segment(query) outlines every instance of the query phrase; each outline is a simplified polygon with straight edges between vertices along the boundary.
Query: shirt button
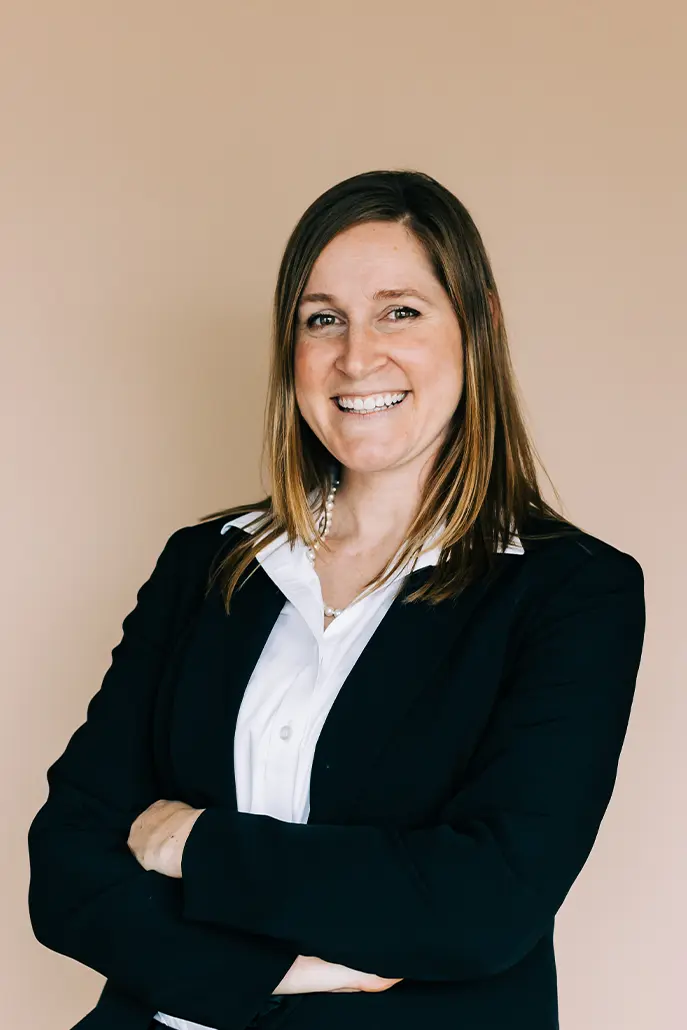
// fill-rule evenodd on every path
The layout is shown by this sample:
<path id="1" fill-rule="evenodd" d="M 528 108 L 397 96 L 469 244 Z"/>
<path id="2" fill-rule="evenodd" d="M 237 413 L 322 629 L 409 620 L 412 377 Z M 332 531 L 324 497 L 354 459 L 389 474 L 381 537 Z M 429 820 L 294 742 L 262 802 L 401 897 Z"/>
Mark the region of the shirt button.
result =
<path id="1" fill-rule="evenodd" d="M 291 726 L 285 725 L 280 730 L 280 737 L 285 740 L 289 739 L 290 735 L 291 737 L 292 730 Z"/>

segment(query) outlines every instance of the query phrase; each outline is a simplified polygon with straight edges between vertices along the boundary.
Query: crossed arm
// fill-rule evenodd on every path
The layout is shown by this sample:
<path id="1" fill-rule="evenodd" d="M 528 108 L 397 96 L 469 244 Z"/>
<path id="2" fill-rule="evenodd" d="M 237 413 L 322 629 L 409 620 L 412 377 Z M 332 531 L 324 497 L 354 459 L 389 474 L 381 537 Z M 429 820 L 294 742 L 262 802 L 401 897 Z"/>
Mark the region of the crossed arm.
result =
<path id="1" fill-rule="evenodd" d="M 32 909 L 36 934 L 48 945 L 96 968 L 165 1011 L 230 1030 L 263 1001 L 300 953 L 393 977 L 454 980 L 494 974 L 521 959 L 546 932 L 591 849 L 612 791 L 633 697 L 644 632 L 643 576 L 639 564 L 616 550 L 587 558 L 529 625 L 502 696 L 465 780 L 436 825 L 410 830 L 370 826 L 290 824 L 268 817 L 212 808 L 195 815 L 180 858 L 181 879 L 142 869 L 124 843 L 134 818 L 158 798 L 143 755 L 150 709 L 141 706 L 142 682 L 153 683 L 164 644 L 164 596 L 169 587 L 172 537 L 125 624 L 125 635 L 101 689 L 89 706 L 89 717 L 50 772 L 51 795 L 32 827 Z M 227 1022 L 227 989 L 218 989 L 231 959 L 240 970 L 236 1021 Z M 117 765 L 117 796 L 111 783 L 93 786 L 98 802 L 88 795 L 84 776 L 112 761 Z M 121 744 L 125 731 L 135 739 L 124 751 L 129 765 L 122 767 Z M 135 685 L 126 677 L 136 667 Z"/>
<path id="2" fill-rule="evenodd" d="M 551 927 L 553 919 L 591 850 L 612 791 L 632 701 L 644 630 L 643 576 L 634 558 L 614 553 L 587 559 L 538 616 L 520 651 L 508 685 L 465 782 L 446 807 L 437 825 L 410 830 L 376 826 L 294 824 L 263 816 L 213 808 L 179 813 L 180 826 L 167 854 L 169 875 L 183 877 L 184 915 L 191 920 L 265 934 L 332 961 L 376 970 L 381 976 L 455 980 L 494 974 L 520 960 Z"/>
<path id="3" fill-rule="evenodd" d="M 184 588 L 183 559 L 186 529 L 171 535 L 148 581 L 139 589 L 136 606 L 124 620 L 123 633 L 101 687 L 89 704 L 86 722 L 75 731 L 64 752 L 48 770 L 49 797 L 32 822 L 29 833 L 30 880 L 29 907 L 34 933 L 41 943 L 100 972 L 116 986 L 149 1007 L 222 1030 L 242 1030 L 265 1003 L 299 954 L 289 943 L 235 929 L 212 926 L 188 919 L 184 914 L 182 882 L 142 868 L 126 845 L 133 818 L 160 796 L 152 768 L 150 737 L 155 692 L 178 622 Z"/>

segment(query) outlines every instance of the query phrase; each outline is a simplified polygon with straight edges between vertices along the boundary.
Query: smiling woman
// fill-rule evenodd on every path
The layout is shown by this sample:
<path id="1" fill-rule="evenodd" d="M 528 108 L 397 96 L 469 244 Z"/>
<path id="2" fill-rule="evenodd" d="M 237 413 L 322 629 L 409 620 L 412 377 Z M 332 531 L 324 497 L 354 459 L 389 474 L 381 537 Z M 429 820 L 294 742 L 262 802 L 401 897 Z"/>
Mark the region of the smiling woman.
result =
<path id="1" fill-rule="evenodd" d="M 347 469 L 347 489 L 355 477 L 382 474 L 389 484 L 394 470 L 404 468 L 404 475 L 422 484 L 422 471 L 444 436 L 459 402 L 463 386 L 462 338 L 458 317 L 448 296 L 433 272 L 426 251 L 405 224 L 395 222 L 370 221 L 340 232 L 318 255 L 300 303 L 294 355 L 296 398 L 301 415 L 328 451 Z M 398 301 L 412 299 L 416 307 L 400 306 Z M 385 417 L 367 418 L 369 410 Z M 326 308 L 320 306 L 324 297 L 328 298 Z"/>
<path id="2" fill-rule="evenodd" d="M 567 521 L 541 497 L 531 444 L 520 411 L 498 293 L 482 240 L 467 210 L 445 187 L 419 171 L 378 171 L 352 177 L 326 191 L 305 211 L 287 242 L 277 279 L 265 442 L 272 491 L 266 499 L 217 512 L 172 534 L 123 625 L 123 635 L 85 720 L 48 772 L 49 796 L 30 827 L 30 914 L 39 940 L 106 975 L 106 988 L 83 1030 L 142 1030 L 160 1024 L 179 1029 L 407 1030 L 440 1025 L 499 1030 L 558 1030 L 553 933 L 555 916 L 588 858 L 611 796 L 634 695 L 645 627 L 643 572 L 635 558 Z"/>
<path id="3" fill-rule="evenodd" d="M 412 596 L 436 603 L 454 596 L 491 567 L 494 548 L 507 547 L 514 529 L 537 512 L 546 523 L 538 530 L 554 536 L 574 528 L 544 500 L 539 490 L 533 446 L 521 415 L 498 292 L 484 244 L 470 214 L 455 196 L 429 176 L 418 172 L 371 172 L 355 176 L 325 191 L 302 215 L 285 248 L 275 292 L 273 348 L 265 438 L 272 492 L 268 499 L 218 514 L 264 513 L 267 517 L 225 557 L 221 568 L 227 611 L 239 580 L 259 551 L 284 532 L 291 545 L 300 540 L 316 547 L 324 525 L 324 507 L 335 468 L 341 480 L 327 546 L 319 548 L 317 570 L 330 606 L 339 610 L 415 562 L 430 540 L 442 546 L 442 559 Z"/>

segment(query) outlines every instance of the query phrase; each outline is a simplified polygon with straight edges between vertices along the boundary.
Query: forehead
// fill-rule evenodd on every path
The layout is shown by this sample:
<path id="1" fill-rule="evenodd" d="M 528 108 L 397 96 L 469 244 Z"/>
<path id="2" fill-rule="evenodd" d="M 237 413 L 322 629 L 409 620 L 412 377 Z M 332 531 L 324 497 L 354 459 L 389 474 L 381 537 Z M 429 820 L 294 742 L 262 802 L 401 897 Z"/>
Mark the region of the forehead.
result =
<path id="1" fill-rule="evenodd" d="M 383 222 L 371 222 L 354 226 L 341 232 L 323 248 L 313 267 L 304 292 L 330 292 L 350 286 L 359 286 L 374 290 L 407 287 L 428 288 L 432 280 L 438 285 L 423 247 L 412 233 L 402 224 Z"/>

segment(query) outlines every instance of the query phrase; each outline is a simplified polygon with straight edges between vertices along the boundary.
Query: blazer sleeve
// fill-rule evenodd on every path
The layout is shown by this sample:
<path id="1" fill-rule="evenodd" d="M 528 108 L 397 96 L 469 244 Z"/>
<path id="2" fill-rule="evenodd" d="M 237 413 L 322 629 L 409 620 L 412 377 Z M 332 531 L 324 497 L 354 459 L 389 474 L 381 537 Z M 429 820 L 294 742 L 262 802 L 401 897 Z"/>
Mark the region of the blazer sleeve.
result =
<path id="1" fill-rule="evenodd" d="M 178 530 L 167 541 L 148 580 L 138 591 L 136 605 L 123 621 L 123 632 L 101 686 L 88 705 L 87 716 L 48 773 L 48 799 L 32 821 L 29 833 L 30 882 L 29 907 L 33 931 L 41 943 L 98 971 L 131 996 L 157 1010 L 223 1030 L 240 1030 L 265 1003 L 298 954 L 292 946 L 253 933 L 184 920 L 182 882 L 142 868 L 129 850 L 127 840 L 132 819 L 160 796 L 152 761 L 152 719 L 157 685 L 188 602 L 189 580 L 181 560 L 190 527 Z"/>
<path id="2" fill-rule="evenodd" d="M 502 693 L 464 779 L 436 825 L 410 829 L 371 825 L 290 824 L 268 816 L 209 808 L 195 821 L 182 856 L 184 912 L 189 919 L 255 931 L 294 941 L 300 951 L 386 976 L 430 980 L 459 980 L 496 974 L 520 961 L 552 927 L 554 917 L 589 855 L 613 789 L 635 688 L 646 623 L 642 566 L 631 556 L 612 548 L 585 559 L 530 618 L 503 685 Z"/>

